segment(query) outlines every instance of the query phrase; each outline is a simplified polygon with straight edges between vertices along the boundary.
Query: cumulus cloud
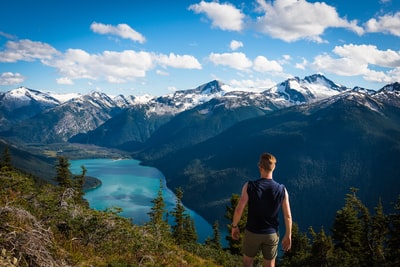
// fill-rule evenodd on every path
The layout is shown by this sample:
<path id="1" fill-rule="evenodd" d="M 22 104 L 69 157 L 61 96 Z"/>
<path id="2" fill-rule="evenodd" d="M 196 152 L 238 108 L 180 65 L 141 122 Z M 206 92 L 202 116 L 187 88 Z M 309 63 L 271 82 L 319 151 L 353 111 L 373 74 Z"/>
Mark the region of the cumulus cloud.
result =
<path id="1" fill-rule="evenodd" d="M 380 32 L 392 34 L 396 36 L 400 36 L 400 12 L 398 12 L 393 15 L 389 15 L 389 14 L 382 16 L 377 19 L 373 18 L 366 22 L 365 24 L 365 28 L 367 32 Z"/>
<path id="2" fill-rule="evenodd" d="M 275 60 L 270 60 L 263 56 L 258 56 L 253 60 L 249 59 L 244 53 L 238 52 L 234 52 L 232 53 L 221 53 L 223 54 L 215 53 L 211 53 L 208 58 L 210 62 L 214 63 L 216 65 L 220 65 L 229 67 L 237 70 L 244 71 L 249 71 L 254 70 L 261 73 L 282 73 L 283 69 L 281 65 Z"/>
<path id="3" fill-rule="evenodd" d="M 8 41 L 6 44 L 6 49 L 0 52 L 0 62 L 13 63 L 11 62 L 24 61 L 47 60 L 54 58 L 53 56 L 60 54 L 57 50 L 48 44 L 24 39 L 25 40 L 13 41 Z"/>
<path id="4" fill-rule="evenodd" d="M 188 69 L 201 69 L 202 67 L 201 65 L 196 58 L 190 55 L 177 55 L 173 53 L 168 54 L 170 55 L 165 55 L 161 54 L 156 57 L 156 60 L 161 66 Z"/>
<path id="5" fill-rule="evenodd" d="M 68 77 L 63 77 L 56 79 L 56 83 L 58 84 L 67 85 L 72 85 L 75 83 Z"/>
<path id="6" fill-rule="evenodd" d="M 245 16 L 241 11 L 229 3 L 221 4 L 217 2 L 208 2 L 202 1 L 198 4 L 189 5 L 189 9 L 197 14 L 204 13 L 212 22 L 213 27 L 219 28 L 223 30 L 237 31 L 241 31 L 243 29 L 244 23 L 243 21 Z"/>
<path id="7" fill-rule="evenodd" d="M 118 36 L 125 39 L 129 39 L 136 42 L 143 43 L 146 41 L 145 37 L 140 33 L 131 28 L 129 25 L 125 24 L 119 24 L 115 26 L 108 24 L 93 22 L 90 27 L 91 30 L 96 33 L 101 34 L 109 34 Z"/>
<path id="8" fill-rule="evenodd" d="M 357 21 L 350 21 L 340 18 L 334 7 L 330 6 L 325 3 L 321 2 L 310 3 L 304 0 L 277 0 L 268 4 L 265 0 L 257 0 L 259 7 L 257 8 L 263 12 L 263 16 L 257 17 L 256 26 L 258 30 L 275 38 L 281 39 L 288 42 L 296 41 L 300 39 L 307 39 L 319 42 L 324 42 L 321 36 L 327 28 L 331 27 L 346 28 L 359 34 L 363 34 L 363 29 L 357 25 Z"/>
<path id="9" fill-rule="evenodd" d="M 235 40 L 232 40 L 230 43 L 230 49 L 234 51 L 235 50 L 239 49 L 239 48 L 243 47 L 243 43 L 239 41 Z"/>
<path id="10" fill-rule="evenodd" d="M 283 70 L 282 66 L 276 61 L 272 60 L 273 61 L 268 60 L 266 57 L 262 56 L 257 56 L 254 61 L 254 67 L 253 65 L 254 70 L 255 70 L 262 73 L 271 72 L 282 72 Z"/>
<path id="11" fill-rule="evenodd" d="M 228 66 L 235 69 L 240 70 L 244 70 L 249 69 L 252 65 L 252 61 L 249 59 L 247 57 L 244 53 L 235 52 L 233 53 L 221 53 L 223 54 L 215 53 L 211 53 L 208 57 L 210 61 L 216 65 L 219 65 Z"/>
<path id="12" fill-rule="evenodd" d="M 66 85 L 73 84 L 73 79 L 78 79 L 105 80 L 111 83 L 124 83 L 138 78 L 145 77 L 147 72 L 158 66 L 165 68 L 170 67 L 184 69 L 201 69 L 202 67 L 198 60 L 194 56 L 188 55 L 180 55 L 172 53 L 168 55 L 141 51 L 127 50 L 119 52 L 113 51 L 106 51 L 96 54 L 91 54 L 84 50 L 80 49 L 68 49 L 65 53 L 61 53 L 48 44 L 29 40 L 22 40 L 15 42 L 11 41 L 7 42 L 5 51 L 0 51 L 0 62 L 5 62 L 30 61 L 39 60 L 43 64 L 57 69 L 58 73 L 62 76 L 56 80 L 57 83 Z M 9 83 L 18 83 L 24 80 L 21 74 L 3 73 L 2 80 L 3 85 Z"/>
<path id="13" fill-rule="evenodd" d="M 386 50 L 379 50 L 375 45 L 358 45 L 348 44 L 350 45 L 337 46 L 332 50 L 336 57 L 328 54 L 317 55 L 312 63 L 306 63 L 312 68 L 319 71 L 324 71 L 345 76 L 351 76 L 362 75 L 365 80 L 379 82 L 391 82 L 398 81 L 399 77 L 397 71 L 400 67 L 400 51 Z"/>
<path id="14" fill-rule="evenodd" d="M 0 75 L 0 85 L 14 85 L 22 83 L 25 79 L 26 78 L 19 73 L 5 72 Z"/>

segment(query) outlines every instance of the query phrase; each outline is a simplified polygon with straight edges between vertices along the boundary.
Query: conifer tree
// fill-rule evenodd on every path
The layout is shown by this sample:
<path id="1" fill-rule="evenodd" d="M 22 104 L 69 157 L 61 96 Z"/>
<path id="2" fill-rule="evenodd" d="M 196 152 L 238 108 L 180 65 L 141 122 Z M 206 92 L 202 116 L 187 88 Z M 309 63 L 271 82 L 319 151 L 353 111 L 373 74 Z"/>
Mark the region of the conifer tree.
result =
<path id="1" fill-rule="evenodd" d="M 164 216 L 166 212 L 165 204 L 163 196 L 163 187 L 162 180 L 160 180 L 160 186 L 158 192 L 157 197 L 151 201 L 153 205 L 150 212 L 148 213 L 150 218 L 149 224 L 153 229 L 156 235 L 160 235 L 164 237 L 168 234 L 169 230 L 169 226 L 167 220 Z"/>
<path id="2" fill-rule="evenodd" d="M 335 247 L 335 255 L 337 259 L 337 264 L 344 266 L 363 266 L 360 264 L 364 261 L 363 256 L 363 250 L 365 247 L 363 246 L 364 234 L 364 229 L 362 220 L 359 217 L 359 211 L 356 203 L 358 202 L 354 189 L 352 194 L 348 194 L 346 198 L 345 206 L 337 212 L 334 221 L 332 230 Z"/>
<path id="3" fill-rule="evenodd" d="M 241 234 L 238 240 L 233 240 L 230 234 L 232 228 L 231 224 L 228 224 L 227 229 L 228 227 L 228 234 L 225 238 L 228 242 L 229 248 L 228 248 L 231 253 L 236 255 L 241 254 L 241 245 L 243 237 L 243 233 L 245 228 L 247 217 L 247 207 L 243 210 L 243 214 L 238 224 L 239 229 L 241 230 Z M 226 210 L 225 217 L 230 222 L 232 222 L 234 214 L 235 209 L 239 201 L 240 197 L 238 194 L 232 194 L 230 202 L 230 206 L 226 206 Z"/>
<path id="4" fill-rule="evenodd" d="M 6 145 L 4 148 L 3 154 L 3 158 L 0 166 L 3 171 L 8 171 L 12 170 L 11 156 L 9 150 L 8 146 Z"/>
<path id="5" fill-rule="evenodd" d="M 76 195 L 76 199 L 81 202 L 83 201 L 84 192 L 83 188 L 85 181 L 87 170 L 84 166 L 81 166 L 81 170 L 82 170 L 81 174 L 74 177 L 74 186 L 77 193 Z"/>
<path id="6" fill-rule="evenodd" d="M 387 242 L 386 238 L 389 232 L 387 220 L 386 216 L 384 215 L 383 208 L 381 200 L 380 199 L 378 205 L 375 209 L 375 213 L 372 217 L 371 225 L 370 230 L 371 228 L 371 241 L 372 259 L 376 266 L 385 266 L 385 247 Z"/>
<path id="7" fill-rule="evenodd" d="M 218 249 L 222 249 L 222 246 L 220 242 L 220 236 L 219 225 L 218 221 L 215 221 L 213 225 L 213 236 L 212 238 L 208 238 L 205 242 L 205 244 L 214 248 Z"/>
<path id="8" fill-rule="evenodd" d="M 187 243 L 196 243 L 198 238 L 197 233 L 195 228 L 195 224 L 193 219 L 188 214 L 184 214 L 184 242 Z"/>
<path id="9" fill-rule="evenodd" d="M 69 169 L 70 165 L 70 164 L 67 158 L 60 156 L 58 158 L 58 163 L 56 167 L 56 177 L 55 179 L 61 187 L 67 188 L 72 186 L 72 179 L 71 181 L 72 175 Z"/>
<path id="10" fill-rule="evenodd" d="M 309 265 L 308 263 L 310 255 L 310 241 L 305 233 L 300 232 L 299 227 L 297 223 L 293 223 L 292 228 L 292 245 L 291 249 L 282 256 L 279 266 L 303 267 Z"/>
<path id="11" fill-rule="evenodd" d="M 183 190 L 181 188 L 177 188 L 175 192 L 176 198 L 176 205 L 172 213 L 175 219 L 175 223 L 172 227 L 172 235 L 176 243 L 180 245 L 190 242 L 197 242 L 197 234 L 195 230 L 194 221 L 190 218 L 191 217 L 184 212 L 186 212 L 185 208 L 182 203 L 183 194 Z"/>
<path id="12" fill-rule="evenodd" d="M 311 266 L 315 266 L 324 267 L 332 266 L 333 248 L 334 248 L 332 240 L 330 236 L 327 236 L 325 232 L 323 226 L 318 234 L 310 226 L 310 232 L 313 239 L 311 247 L 311 253 L 310 262 Z"/>
<path id="13" fill-rule="evenodd" d="M 389 213 L 388 219 L 389 217 L 389 235 L 390 239 L 388 241 L 387 248 L 387 252 L 389 265 L 394 266 L 400 266 L 400 196 L 399 194 L 397 201 L 397 202 L 394 206 L 394 212 L 390 214 Z"/>

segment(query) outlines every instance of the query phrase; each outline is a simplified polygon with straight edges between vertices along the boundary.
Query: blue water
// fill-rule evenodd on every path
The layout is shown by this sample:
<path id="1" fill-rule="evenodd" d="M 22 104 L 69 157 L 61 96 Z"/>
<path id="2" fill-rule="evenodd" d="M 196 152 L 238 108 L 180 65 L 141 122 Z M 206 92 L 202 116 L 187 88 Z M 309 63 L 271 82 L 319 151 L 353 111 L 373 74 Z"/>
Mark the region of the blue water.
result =
<path id="1" fill-rule="evenodd" d="M 102 181 L 102 185 L 95 189 L 85 193 L 84 198 L 88 200 L 90 207 L 97 210 L 104 210 L 108 208 L 115 207 L 122 208 L 121 216 L 131 218 L 133 223 L 141 225 L 149 221 L 148 211 L 150 212 L 152 205 L 151 201 L 156 198 L 160 187 L 160 179 L 163 184 L 163 197 L 168 212 L 174 209 L 176 202 L 176 198 L 173 192 L 165 186 L 165 178 L 161 172 L 155 168 L 139 165 L 139 161 L 132 159 L 122 159 L 118 160 L 106 159 L 83 159 L 81 160 L 71 160 L 71 172 L 77 174 L 81 174 L 81 166 L 85 166 L 87 170 L 86 175 L 96 177 Z M 194 220 L 199 242 L 204 242 L 208 237 L 212 237 L 213 233 L 212 226 L 203 218 L 195 212 L 187 208 L 187 212 Z"/>

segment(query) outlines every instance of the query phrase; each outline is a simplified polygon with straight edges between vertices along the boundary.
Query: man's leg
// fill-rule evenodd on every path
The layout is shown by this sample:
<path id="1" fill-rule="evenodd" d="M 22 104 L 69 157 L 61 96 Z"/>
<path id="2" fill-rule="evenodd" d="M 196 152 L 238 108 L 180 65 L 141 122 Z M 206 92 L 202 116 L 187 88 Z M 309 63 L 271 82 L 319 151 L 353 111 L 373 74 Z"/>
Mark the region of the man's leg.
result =
<path id="1" fill-rule="evenodd" d="M 275 259 L 269 260 L 264 259 L 263 263 L 263 267 L 275 267 Z"/>
<path id="2" fill-rule="evenodd" d="M 244 255 L 243 256 L 243 267 L 253 267 L 253 263 L 254 259 L 251 257 Z"/>

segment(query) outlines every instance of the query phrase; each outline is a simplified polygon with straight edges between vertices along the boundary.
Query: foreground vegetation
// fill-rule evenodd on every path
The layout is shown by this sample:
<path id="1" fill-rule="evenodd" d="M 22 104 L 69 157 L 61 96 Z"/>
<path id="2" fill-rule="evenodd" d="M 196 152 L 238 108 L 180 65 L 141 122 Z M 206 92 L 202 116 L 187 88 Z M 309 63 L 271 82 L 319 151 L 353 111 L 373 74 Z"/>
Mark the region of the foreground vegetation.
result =
<path id="1" fill-rule="evenodd" d="M 178 188 L 176 192 L 177 200 L 175 209 L 169 216 L 174 216 L 175 224 L 171 226 L 166 221 L 165 207 L 161 187 L 149 214 L 151 222 L 142 226 L 135 225 L 128 219 L 117 215 L 121 210 L 117 207 L 104 211 L 97 211 L 89 208 L 88 204 L 83 198 L 83 186 L 86 170 L 82 166 L 82 174 L 74 176 L 69 172 L 69 161 L 61 156 L 56 167 L 56 180 L 58 185 L 47 184 L 12 167 L 9 152 L 5 149 L 0 165 L 0 266 L 165 266 L 241 266 L 240 243 L 227 237 L 229 248 L 221 248 L 218 221 L 214 225 L 214 234 L 203 244 L 196 243 L 197 237 L 193 222 L 187 214 L 181 202 L 183 191 Z M 353 188 L 346 198 L 346 204 L 336 215 L 331 231 L 332 235 L 328 235 L 322 227 L 318 233 L 311 228 L 308 233 L 300 233 L 296 224 L 293 230 L 293 246 L 291 251 L 281 256 L 278 262 L 280 266 L 400 266 L 400 196 L 391 214 L 385 215 L 382 205 L 378 204 L 372 215 L 357 197 L 357 190 Z M 226 208 L 226 219 L 231 220 L 239 195 L 232 195 L 231 206 Z M 243 227 L 245 223 L 243 219 L 238 226 Z"/>

